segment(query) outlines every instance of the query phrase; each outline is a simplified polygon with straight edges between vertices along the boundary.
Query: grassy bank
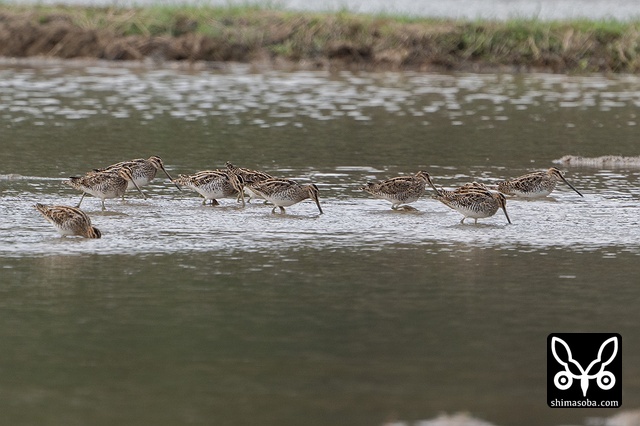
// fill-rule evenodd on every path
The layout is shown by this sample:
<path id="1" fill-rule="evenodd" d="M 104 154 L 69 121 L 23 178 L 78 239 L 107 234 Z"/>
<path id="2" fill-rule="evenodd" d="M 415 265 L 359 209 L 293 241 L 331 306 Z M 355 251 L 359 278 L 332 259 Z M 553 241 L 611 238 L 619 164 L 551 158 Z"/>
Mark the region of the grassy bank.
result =
<path id="1" fill-rule="evenodd" d="M 438 20 L 397 16 L 361 15 L 345 12 L 333 13 L 295 12 L 249 6 L 239 7 L 152 6 L 147 8 L 21 6 L 0 4 L 0 55 L 11 57 L 40 56 L 67 58 L 83 57 L 116 60 L 139 60 L 150 58 L 155 60 L 260 62 L 275 65 L 287 64 L 307 68 L 413 69 L 418 70 L 488 70 L 574 72 L 640 72 L 640 22 L 598 21 L 549 22 L 533 20 L 513 20 L 505 22 Z"/>

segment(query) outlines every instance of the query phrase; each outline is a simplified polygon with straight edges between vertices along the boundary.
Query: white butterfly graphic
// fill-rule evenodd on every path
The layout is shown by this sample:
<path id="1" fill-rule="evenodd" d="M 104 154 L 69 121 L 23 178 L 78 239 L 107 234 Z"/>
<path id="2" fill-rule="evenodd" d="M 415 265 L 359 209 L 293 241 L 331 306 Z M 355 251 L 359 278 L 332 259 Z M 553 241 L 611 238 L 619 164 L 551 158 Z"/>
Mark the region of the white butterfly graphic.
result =
<path id="1" fill-rule="evenodd" d="M 567 343 L 556 336 L 552 337 L 551 346 L 552 352 L 557 362 L 563 366 L 564 370 L 557 373 L 554 378 L 554 383 L 557 388 L 561 390 L 565 390 L 571 387 L 573 383 L 573 379 L 579 379 L 584 398 L 585 397 L 589 386 L 589 380 L 595 379 L 598 386 L 603 390 L 609 390 L 615 385 L 616 381 L 615 376 L 610 372 L 604 370 L 614 359 L 618 351 L 618 340 L 615 336 L 610 338 L 603 342 L 599 349 L 597 357 L 585 370 L 573 357 L 572 353 Z M 605 347 L 610 344 L 613 344 L 613 353 L 607 361 L 603 363 L 602 358 Z M 556 350 L 558 344 L 562 345 L 568 355 L 568 359 L 564 362 Z M 577 367 L 581 374 L 575 374 L 570 371 L 569 362 Z M 602 363 L 598 371 L 592 374 L 590 374 L 592 368 L 598 363 Z"/>

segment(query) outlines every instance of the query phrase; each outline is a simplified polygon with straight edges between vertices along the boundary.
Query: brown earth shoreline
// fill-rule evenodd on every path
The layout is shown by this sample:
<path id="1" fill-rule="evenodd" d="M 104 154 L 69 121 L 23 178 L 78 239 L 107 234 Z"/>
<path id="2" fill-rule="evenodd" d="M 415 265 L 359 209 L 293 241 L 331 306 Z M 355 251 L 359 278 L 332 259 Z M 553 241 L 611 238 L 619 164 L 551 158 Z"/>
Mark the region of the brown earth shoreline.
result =
<path id="1" fill-rule="evenodd" d="M 426 22 L 422 23 L 390 23 L 388 19 L 364 24 L 358 21 L 330 17 L 315 29 L 309 30 L 314 21 L 303 14 L 293 18 L 281 12 L 264 11 L 258 24 L 236 16 L 208 22 L 216 31 L 201 33 L 202 23 L 188 17 L 177 15 L 172 22 L 171 30 L 163 33 L 130 34 L 116 26 L 101 26 L 78 22 L 77 16 L 65 9 L 54 12 L 5 10 L 0 5 L 0 57 L 12 58 L 98 59 L 112 61 L 141 61 L 156 64 L 175 61 L 192 66 L 218 68 L 229 62 L 248 63 L 259 67 L 309 69 L 389 70 L 502 72 L 621 72 L 634 73 L 640 71 L 640 53 L 629 50 L 615 37 L 604 38 L 598 34 L 580 33 L 570 27 L 547 30 L 546 34 L 520 34 L 517 40 L 499 41 L 496 34 L 503 30 L 494 23 L 475 24 Z M 623 40 L 639 35 L 620 34 Z M 131 10 L 130 17 L 135 20 L 135 10 Z M 640 45 L 632 40 L 632 46 Z"/>
<path id="2" fill-rule="evenodd" d="M 292 59 L 282 55 L 274 54 L 263 46 L 257 47 L 238 42 L 219 40 L 202 34 L 188 33 L 174 36 L 162 35 L 124 35 L 110 29 L 83 28 L 74 24 L 70 16 L 63 14 L 50 16 L 36 23 L 30 14 L 6 14 L 0 14 L 0 56 L 8 58 L 69 59 L 98 59 L 112 61 L 141 61 L 158 65 L 167 62 L 177 62 L 194 67 L 222 68 L 226 62 L 248 63 L 261 68 L 393 70 L 406 69 L 427 71 L 432 70 L 471 69 L 480 71 L 480 64 L 440 64 L 433 60 L 415 63 L 403 63 L 400 54 L 374 58 L 367 49 L 358 48 L 347 42 L 336 44 L 322 54 Z"/>

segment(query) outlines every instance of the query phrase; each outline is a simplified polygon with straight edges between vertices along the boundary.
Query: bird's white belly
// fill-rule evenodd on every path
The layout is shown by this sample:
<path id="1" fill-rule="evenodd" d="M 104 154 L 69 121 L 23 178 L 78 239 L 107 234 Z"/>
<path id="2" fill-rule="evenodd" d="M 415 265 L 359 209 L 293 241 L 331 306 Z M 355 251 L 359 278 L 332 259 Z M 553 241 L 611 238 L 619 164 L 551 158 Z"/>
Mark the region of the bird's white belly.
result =
<path id="1" fill-rule="evenodd" d="M 539 198 L 548 196 L 552 191 L 553 190 L 547 190 L 539 189 L 541 190 L 531 191 L 525 191 L 527 192 L 516 190 L 512 190 L 513 195 L 523 198 Z"/>
<path id="2" fill-rule="evenodd" d="M 67 236 L 76 235 L 74 231 L 70 229 L 63 227 L 51 221 L 59 234 L 63 236 Z"/>
<path id="3" fill-rule="evenodd" d="M 255 192 L 249 188 L 247 187 L 244 188 L 244 189 L 247 194 L 252 199 L 263 199 L 265 198 L 261 195 Z"/>
<path id="4" fill-rule="evenodd" d="M 293 205 L 297 203 L 297 201 L 287 197 L 273 196 L 268 196 L 270 197 L 265 197 L 268 201 L 277 206 L 287 207 Z"/>
<path id="5" fill-rule="evenodd" d="M 205 186 L 191 186 L 192 190 L 193 189 L 201 195 L 206 199 L 210 200 L 214 199 L 223 198 L 226 196 L 222 188 L 213 188 Z"/>
<path id="6" fill-rule="evenodd" d="M 462 207 L 455 207 L 455 209 L 466 217 L 476 219 L 485 218 L 493 216 L 496 212 L 496 210 L 490 211 L 476 210 L 468 208 Z"/>
<path id="7" fill-rule="evenodd" d="M 122 193 L 116 189 L 109 189 L 104 191 L 96 190 L 95 190 L 91 188 L 85 187 L 84 186 L 83 191 L 92 195 L 97 198 L 104 199 L 116 198 L 122 196 Z"/>
<path id="8" fill-rule="evenodd" d="M 147 178 L 143 177 L 141 178 L 136 178 L 134 179 L 135 183 L 139 187 L 145 186 L 149 184 L 151 180 Z M 133 182 L 129 181 L 128 180 L 127 186 L 127 190 L 137 189 L 136 188 Z"/>

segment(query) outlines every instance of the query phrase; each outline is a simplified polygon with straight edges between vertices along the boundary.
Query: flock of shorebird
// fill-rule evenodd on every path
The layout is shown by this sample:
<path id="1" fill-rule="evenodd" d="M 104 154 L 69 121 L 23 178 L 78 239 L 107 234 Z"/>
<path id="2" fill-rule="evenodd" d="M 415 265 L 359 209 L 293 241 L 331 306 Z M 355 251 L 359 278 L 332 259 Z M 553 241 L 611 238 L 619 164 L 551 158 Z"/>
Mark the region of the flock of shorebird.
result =
<path id="1" fill-rule="evenodd" d="M 301 184 L 292 180 L 275 178 L 267 173 L 235 166 L 227 161 L 225 169 L 201 171 L 191 175 L 180 175 L 174 180 L 166 170 L 160 157 L 154 156 L 147 159 L 137 159 L 117 163 L 102 169 L 96 169 L 78 177 L 72 177 L 64 183 L 84 193 L 76 207 L 58 205 L 48 206 L 39 203 L 34 206 L 63 235 L 77 235 L 89 238 L 101 238 L 101 232 L 91 225 L 91 220 L 79 207 L 87 193 L 102 200 L 102 210 L 105 210 L 105 199 L 123 197 L 128 189 L 137 189 L 146 198 L 141 188 L 153 180 L 158 170 L 162 170 L 178 189 L 186 187 L 198 192 L 204 199 L 203 204 L 219 205 L 217 199 L 235 197 L 244 207 L 246 195 L 250 199 L 262 199 L 273 205 L 272 214 L 278 208 L 281 213 L 285 213 L 285 208 L 307 199 L 315 200 L 319 213 L 323 213 L 319 200 L 319 190 L 315 184 Z M 427 172 L 420 171 L 412 175 L 402 176 L 374 183 L 368 183 L 360 189 L 377 198 L 389 201 L 393 210 L 416 210 L 407 204 L 417 201 L 425 192 L 428 184 L 435 192 L 434 198 L 463 215 L 462 224 L 466 218 L 479 219 L 493 216 L 499 208 L 504 211 L 507 221 L 511 223 L 506 208 L 506 195 L 518 197 L 535 198 L 548 196 L 555 188 L 557 182 L 563 181 L 578 194 L 583 195 L 568 182 L 556 167 L 543 171 L 538 171 L 515 178 L 502 181 L 493 186 L 475 182 L 466 184 L 453 190 L 438 189 Z"/>

